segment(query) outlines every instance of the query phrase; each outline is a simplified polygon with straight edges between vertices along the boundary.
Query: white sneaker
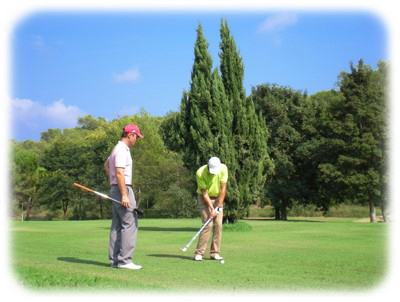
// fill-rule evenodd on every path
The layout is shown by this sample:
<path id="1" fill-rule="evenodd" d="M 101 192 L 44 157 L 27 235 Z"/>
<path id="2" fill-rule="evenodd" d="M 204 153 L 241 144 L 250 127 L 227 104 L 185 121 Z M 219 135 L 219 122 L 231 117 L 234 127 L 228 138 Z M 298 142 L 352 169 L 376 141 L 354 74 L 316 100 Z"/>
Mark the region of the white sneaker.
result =
<path id="1" fill-rule="evenodd" d="M 202 261 L 203 259 L 202 260 L 202 255 L 195 255 L 194 260 L 197 261 Z"/>
<path id="2" fill-rule="evenodd" d="M 215 255 L 211 256 L 212 259 L 217 260 L 223 260 L 223 256 L 222 258 L 219 254 L 213 254 Z"/>
<path id="3" fill-rule="evenodd" d="M 127 269 L 133 270 L 137 270 L 142 269 L 142 266 L 138 265 L 135 264 L 131 262 L 132 263 L 124 264 L 118 264 L 118 268 Z"/>

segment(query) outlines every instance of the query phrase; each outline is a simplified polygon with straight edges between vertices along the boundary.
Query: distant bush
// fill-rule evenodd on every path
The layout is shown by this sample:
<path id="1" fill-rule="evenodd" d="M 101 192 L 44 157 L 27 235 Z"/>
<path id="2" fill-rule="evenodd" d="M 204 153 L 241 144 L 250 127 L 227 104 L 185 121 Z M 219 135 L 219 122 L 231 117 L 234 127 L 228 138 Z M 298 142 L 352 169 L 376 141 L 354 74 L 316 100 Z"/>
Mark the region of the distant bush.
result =
<path id="1" fill-rule="evenodd" d="M 197 199 L 193 196 L 191 192 L 184 188 L 181 188 L 178 184 L 173 184 L 166 190 L 160 194 L 160 198 L 162 202 L 157 202 L 152 209 L 159 211 L 157 212 L 149 212 L 155 214 L 159 212 L 160 216 L 151 218 L 190 218 L 197 217 L 199 214 L 197 203 Z M 147 215 L 144 217 L 148 217 Z"/>
<path id="2" fill-rule="evenodd" d="M 316 217 L 323 216 L 323 212 L 322 212 L 315 207 L 315 205 L 307 204 L 309 205 L 302 205 L 296 204 L 298 205 L 294 205 L 291 209 L 288 210 L 288 216 L 297 217 Z"/>
<path id="3" fill-rule="evenodd" d="M 223 231 L 226 232 L 247 232 L 252 230 L 252 227 L 248 224 L 246 222 L 240 221 L 235 222 L 237 223 L 231 224 L 223 224 Z"/>
<path id="4" fill-rule="evenodd" d="M 275 216 L 274 211 L 272 206 L 266 206 L 262 208 L 256 207 L 251 207 L 250 210 L 249 217 L 273 217 Z"/>
<path id="5" fill-rule="evenodd" d="M 340 205 L 331 206 L 329 210 L 324 214 L 321 210 L 310 204 L 308 205 L 304 205 L 296 204 L 290 209 L 288 209 L 288 217 L 323 217 L 321 216 L 329 217 L 354 217 L 356 218 L 369 217 L 369 208 L 367 205 L 363 206 L 359 205 L 339 204 Z M 266 206 L 263 208 L 251 207 L 249 217 L 264 217 L 268 218 L 275 217 L 274 210 L 272 206 Z M 376 215 L 381 215 L 381 209 L 376 206 Z"/>
<path id="6" fill-rule="evenodd" d="M 367 206 L 353 205 L 344 204 L 340 204 L 340 205 L 330 207 L 329 211 L 324 215 L 327 217 L 357 217 L 355 218 L 369 217 L 369 207 Z M 380 208 L 376 208 L 376 215 L 381 215 L 381 211 Z"/>

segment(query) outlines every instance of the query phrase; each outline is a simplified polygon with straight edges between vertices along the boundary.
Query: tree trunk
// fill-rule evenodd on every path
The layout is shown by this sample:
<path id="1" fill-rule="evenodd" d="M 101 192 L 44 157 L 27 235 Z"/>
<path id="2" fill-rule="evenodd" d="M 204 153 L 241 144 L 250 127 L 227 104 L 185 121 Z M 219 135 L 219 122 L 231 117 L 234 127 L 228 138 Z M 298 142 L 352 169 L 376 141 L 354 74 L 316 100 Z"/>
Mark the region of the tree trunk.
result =
<path id="1" fill-rule="evenodd" d="M 376 216 L 375 207 L 373 202 L 370 198 L 369 204 L 370 220 L 371 223 L 374 223 L 376 220 Z"/>
<path id="2" fill-rule="evenodd" d="M 32 197 L 29 197 L 28 201 L 28 205 L 26 214 L 25 219 L 26 221 L 30 220 L 30 216 L 32 208 Z"/>
<path id="3" fill-rule="evenodd" d="M 68 202 L 63 202 L 63 211 L 64 215 L 63 219 L 66 220 L 67 216 Z"/>
<path id="4" fill-rule="evenodd" d="M 381 204 L 381 210 L 384 223 L 385 222 L 388 222 L 386 221 L 386 217 L 385 208 L 384 201 L 382 201 Z"/>
<path id="5" fill-rule="evenodd" d="M 236 221 L 236 217 L 233 215 L 229 215 L 231 216 L 224 216 L 223 219 L 223 223 L 234 224 Z"/>
<path id="6" fill-rule="evenodd" d="M 285 220 L 286 222 L 287 218 L 287 208 L 286 203 L 283 203 L 281 209 L 281 220 Z"/>
<path id="7" fill-rule="evenodd" d="M 280 208 L 276 206 L 274 207 L 275 211 L 275 220 L 280 220 L 281 218 L 280 212 Z"/>

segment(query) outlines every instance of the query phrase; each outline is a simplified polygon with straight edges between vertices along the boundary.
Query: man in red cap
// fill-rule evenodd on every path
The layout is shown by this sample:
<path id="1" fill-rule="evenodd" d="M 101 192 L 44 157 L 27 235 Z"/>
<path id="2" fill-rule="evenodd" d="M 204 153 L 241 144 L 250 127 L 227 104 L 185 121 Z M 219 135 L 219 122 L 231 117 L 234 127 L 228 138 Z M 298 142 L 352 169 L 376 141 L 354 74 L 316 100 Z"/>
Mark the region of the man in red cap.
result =
<path id="1" fill-rule="evenodd" d="M 136 143 L 138 138 L 144 138 L 136 124 L 129 124 L 124 127 L 120 140 L 111 153 L 104 165 L 105 170 L 109 176 L 111 188 L 110 191 L 110 196 L 115 199 L 121 201 L 121 204 L 113 203 L 112 208 L 112 222 L 110 231 L 109 252 L 109 258 L 112 267 L 131 269 L 141 269 L 142 267 L 132 262 L 136 240 L 138 225 L 138 215 L 134 210 L 136 207 L 136 201 L 134 195 L 132 184 L 132 159 L 130 150 Z"/>

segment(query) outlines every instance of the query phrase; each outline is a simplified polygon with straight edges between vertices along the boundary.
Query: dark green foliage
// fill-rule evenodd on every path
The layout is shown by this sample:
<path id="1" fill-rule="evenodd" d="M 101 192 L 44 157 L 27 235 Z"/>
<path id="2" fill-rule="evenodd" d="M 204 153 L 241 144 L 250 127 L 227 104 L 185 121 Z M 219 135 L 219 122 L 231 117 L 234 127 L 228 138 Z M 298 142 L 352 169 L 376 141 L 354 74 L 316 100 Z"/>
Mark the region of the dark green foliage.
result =
<path id="1" fill-rule="evenodd" d="M 178 123 L 179 132 L 183 142 L 183 157 L 186 167 L 194 174 L 198 167 L 206 163 L 211 154 L 214 155 L 216 143 L 216 139 L 212 132 L 212 125 L 209 124 L 216 121 L 212 121 L 209 117 L 210 111 L 212 111 L 211 104 L 214 101 L 211 96 L 212 76 L 212 59 L 208 52 L 208 44 L 204 37 L 201 25 L 199 25 L 197 31 L 197 36 L 194 53 L 195 55 L 191 78 L 191 87 L 189 92 L 184 92 L 182 97 L 180 113 Z"/>
<path id="2" fill-rule="evenodd" d="M 18 207 L 26 211 L 25 220 L 29 220 L 32 209 L 38 201 L 38 192 L 46 169 L 40 166 L 40 150 L 37 143 L 30 141 L 26 141 L 21 144 L 14 143 L 12 146 L 11 161 L 11 180 L 13 188 L 13 212 L 17 212 Z"/>
<path id="3" fill-rule="evenodd" d="M 380 63 L 378 71 L 372 70 L 370 66 L 365 65 L 361 59 L 357 65 L 350 64 L 350 73 L 342 72 L 339 77 L 339 83 L 340 91 L 343 97 L 329 107 L 329 117 L 326 127 L 327 136 L 324 142 L 327 156 L 326 160 L 319 165 L 320 178 L 325 189 L 330 198 L 337 200 L 349 200 L 358 204 L 369 203 L 372 212 L 374 205 L 382 204 L 384 198 L 383 193 L 387 178 L 385 169 L 386 165 L 386 144 L 387 140 L 386 117 L 386 94 L 385 87 L 386 69 L 384 64 Z M 373 221 L 373 212 L 371 217 Z"/>
<path id="4" fill-rule="evenodd" d="M 256 113 L 252 97 L 246 97 L 243 84 L 244 74 L 244 64 L 231 34 L 226 20 L 221 19 L 220 34 L 221 38 L 219 55 L 220 59 L 220 68 L 226 96 L 230 105 L 232 118 L 231 135 L 233 144 L 231 148 L 233 154 L 232 161 L 228 167 L 231 175 L 227 197 L 227 211 L 225 211 L 226 220 L 232 222 L 249 215 L 249 206 L 254 203 L 259 202 L 264 192 L 264 185 L 268 177 L 272 174 L 273 168 L 273 164 L 269 157 L 267 148 L 268 134 L 265 122 L 262 118 L 261 114 Z"/>
<path id="5" fill-rule="evenodd" d="M 212 61 L 208 51 L 208 44 L 203 35 L 201 24 L 197 30 L 197 37 L 195 45 L 195 57 L 191 77 L 191 86 L 189 92 L 183 92 L 180 111 L 177 115 L 172 115 L 164 122 L 163 137 L 167 142 L 168 146 L 183 153 L 183 159 L 187 168 L 194 174 L 199 167 L 207 163 L 208 159 L 213 156 L 218 156 L 224 164 L 228 166 L 229 176 L 224 219 L 233 222 L 248 215 L 250 204 L 256 202 L 261 198 L 266 177 L 271 173 L 272 165 L 267 152 L 267 129 L 261 115 L 256 115 L 252 98 L 246 98 L 243 86 L 244 67 L 233 38 L 230 34 L 226 21 L 221 21 L 220 67 L 222 78 L 216 67 L 212 72 Z"/>
<path id="6" fill-rule="evenodd" d="M 302 172 L 297 167 L 299 163 L 295 155 L 296 150 L 302 141 L 302 128 L 304 123 L 305 109 L 305 96 L 300 92 L 287 87 L 281 87 L 277 85 L 264 84 L 252 89 L 251 95 L 254 100 L 257 112 L 261 113 L 268 127 L 269 132 L 268 149 L 275 165 L 275 172 L 273 177 L 266 185 L 266 198 L 262 204 L 264 204 L 268 201 L 274 206 L 276 219 L 287 220 L 287 209 L 291 207 L 294 201 L 302 199 L 302 188 L 301 184 Z"/>

